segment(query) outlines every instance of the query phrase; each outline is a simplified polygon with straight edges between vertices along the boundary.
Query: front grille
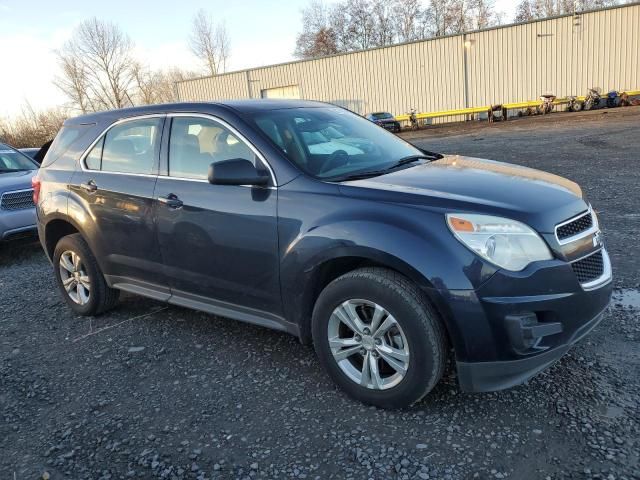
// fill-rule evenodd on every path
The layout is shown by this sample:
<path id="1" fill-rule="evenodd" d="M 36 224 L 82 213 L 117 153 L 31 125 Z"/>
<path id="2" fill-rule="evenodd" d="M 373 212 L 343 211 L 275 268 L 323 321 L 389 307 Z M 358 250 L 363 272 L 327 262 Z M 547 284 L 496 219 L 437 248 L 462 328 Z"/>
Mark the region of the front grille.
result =
<path id="1" fill-rule="evenodd" d="M 575 262 L 571 264 L 574 272 L 579 282 L 582 284 L 590 282 L 602 276 L 604 272 L 604 264 L 602 250 L 601 250 L 589 256 Z"/>
<path id="2" fill-rule="evenodd" d="M 5 210 L 17 210 L 33 208 L 35 206 L 33 202 L 33 189 L 8 192 L 3 193 L 0 202 L 0 209 Z"/>
<path id="3" fill-rule="evenodd" d="M 591 211 L 590 211 L 576 219 L 557 228 L 557 237 L 560 241 L 574 236 L 589 229 L 593 226 L 593 217 Z"/>

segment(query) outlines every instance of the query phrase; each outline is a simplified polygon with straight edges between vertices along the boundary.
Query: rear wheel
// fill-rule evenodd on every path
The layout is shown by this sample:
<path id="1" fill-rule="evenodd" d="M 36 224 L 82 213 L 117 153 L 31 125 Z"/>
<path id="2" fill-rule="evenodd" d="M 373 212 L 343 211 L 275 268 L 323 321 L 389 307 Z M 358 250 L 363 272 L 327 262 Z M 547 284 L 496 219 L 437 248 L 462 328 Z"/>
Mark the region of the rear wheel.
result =
<path id="1" fill-rule="evenodd" d="M 313 338 L 316 351 L 322 364 L 336 383 L 351 396 L 366 403 L 386 408 L 402 408 L 417 402 L 433 388 L 442 376 L 446 362 L 446 342 L 443 328 L 437 315 L 414 284 L 396 272 L 380 268 L 365 268 L 348 273 L 329 284 L 320 295 L 315 306 L 313 316 Z"/>
<path id="2" fill-rule="evenodd" d="M 62 238 L 56 246 L 53 257 L 54 273 L 58 286 L 64 299 L 74 312 L 78 314 L 88 316 L 100 314 L 114 307 L 119 299 L 119 290 L 110 288 L 107 284 L 94 256 L 85 241 L 80 234 L 73 234 Z"/>

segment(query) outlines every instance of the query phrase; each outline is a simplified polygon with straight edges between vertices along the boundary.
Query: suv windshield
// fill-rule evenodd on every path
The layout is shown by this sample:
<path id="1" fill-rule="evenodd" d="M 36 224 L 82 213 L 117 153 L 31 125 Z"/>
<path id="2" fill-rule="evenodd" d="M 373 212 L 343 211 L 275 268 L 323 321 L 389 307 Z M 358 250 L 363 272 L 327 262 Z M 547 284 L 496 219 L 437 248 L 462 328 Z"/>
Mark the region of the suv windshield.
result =
<path id="1" fill-rule="evenodd" d="M 4 173 L 18 171 L 36 170 L 38 167 L 31 159 L 24 154 L 5 145 L 0 143 L 0 173 Z"/>
<path id="2" fill-rule="evenodd" d="M 364 118 L 338 107 L 299 108 L 276 110 L 258 113 L 253 118 L 258 127 L 281 149 L 290 160 L 305 172 L 317 178 L 328 180 L 340 180 L 359 174 L 378 174 L 386 169 L 395 167 L 402 160 L 411 157 L 424 157 L 423 152 L 392 134 L 387 132 Z"/>

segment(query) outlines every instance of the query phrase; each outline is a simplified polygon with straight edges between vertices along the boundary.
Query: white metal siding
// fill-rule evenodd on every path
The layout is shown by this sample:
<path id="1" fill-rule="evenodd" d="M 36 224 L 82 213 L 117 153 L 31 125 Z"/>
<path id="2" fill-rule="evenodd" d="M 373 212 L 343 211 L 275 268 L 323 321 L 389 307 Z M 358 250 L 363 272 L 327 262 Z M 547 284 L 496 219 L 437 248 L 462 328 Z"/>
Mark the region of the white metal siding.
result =
<path id="1" fill-rule="evenodd" d="M 640 3 L 627 6 L 447 37 L 317 59 L 265 67 L 181 82 L 177 86 L 181 101 L 196 101 L 260 97 L 263 90 L 299 85 L 300 98 L 324 101 L 340 105 L 362 114 L 373 111 L 388 111 L 400 115 L 414 108 L 422 112 L 439 111 L 537 99 L 542 93 L 552 93 L 558 96 L 583 95 L 589 87 L 624 90 L 640 89 Z M 467 97 L 465 100 L 465 50 L 466 54 Z M 470 48 L 464 48 L 465 39 L 471 42 Z"/>

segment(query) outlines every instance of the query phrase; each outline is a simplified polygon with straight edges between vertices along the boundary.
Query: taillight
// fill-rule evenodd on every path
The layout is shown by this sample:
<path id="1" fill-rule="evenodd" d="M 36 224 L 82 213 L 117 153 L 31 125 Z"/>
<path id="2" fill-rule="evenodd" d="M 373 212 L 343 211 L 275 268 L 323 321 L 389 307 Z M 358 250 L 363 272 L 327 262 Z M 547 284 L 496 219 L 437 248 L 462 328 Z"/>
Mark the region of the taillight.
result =
<path id="1" fill-rule="evenodd" d="M 38 203 L 40 193 L 41 183 L 40 178 L 36 175 L 32 177 L 31 182 L 33 190 L 33 201 L 36 206 Z"/>

